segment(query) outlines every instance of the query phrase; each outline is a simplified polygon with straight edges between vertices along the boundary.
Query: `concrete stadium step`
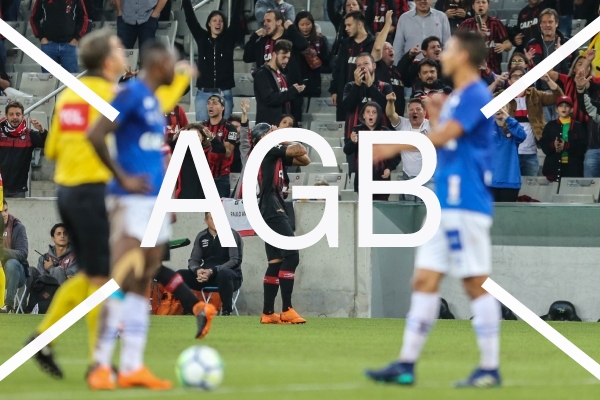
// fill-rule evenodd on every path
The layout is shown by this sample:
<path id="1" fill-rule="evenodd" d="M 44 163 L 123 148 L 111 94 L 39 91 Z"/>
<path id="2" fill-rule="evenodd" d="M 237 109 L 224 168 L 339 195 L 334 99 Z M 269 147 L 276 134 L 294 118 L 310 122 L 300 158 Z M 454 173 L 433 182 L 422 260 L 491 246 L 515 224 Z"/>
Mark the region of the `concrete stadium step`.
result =
<path id="1" fill-rule="evenodd" d="M 56 194 L 54 190 L 44 191 L 46 190 L 36 190 L 32 189 L 31 192 L 31 197 L 44 198 L 49 198 L 56 197 Z"/>
<path id="2" fill-rule="evenodd" d="M 31 185 L 31 189 L 33 190 L 46 191 L 53 191 L 56 189 L 56 185 L 53 181 L 49 180 L 40 180 L 38 181 L 32 180 Z"/>

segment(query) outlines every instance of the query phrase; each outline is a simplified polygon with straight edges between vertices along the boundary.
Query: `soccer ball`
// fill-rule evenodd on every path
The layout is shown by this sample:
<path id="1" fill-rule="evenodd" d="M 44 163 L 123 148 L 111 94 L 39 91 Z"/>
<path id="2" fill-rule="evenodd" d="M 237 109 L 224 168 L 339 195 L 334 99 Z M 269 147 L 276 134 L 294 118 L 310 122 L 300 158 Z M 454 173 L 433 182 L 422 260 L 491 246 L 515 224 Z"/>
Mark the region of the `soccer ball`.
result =
<path id="1" fill-rule="evenodd" d="M 192 346 L 183 351 L 178 358 L 176 366 L 176 374 L 182 386 L 201 388 L 205 390 L 211 390 L 215 389 L 222 383 L 224 374 L 222 359 L 216 350 L 207 346 Z"/>

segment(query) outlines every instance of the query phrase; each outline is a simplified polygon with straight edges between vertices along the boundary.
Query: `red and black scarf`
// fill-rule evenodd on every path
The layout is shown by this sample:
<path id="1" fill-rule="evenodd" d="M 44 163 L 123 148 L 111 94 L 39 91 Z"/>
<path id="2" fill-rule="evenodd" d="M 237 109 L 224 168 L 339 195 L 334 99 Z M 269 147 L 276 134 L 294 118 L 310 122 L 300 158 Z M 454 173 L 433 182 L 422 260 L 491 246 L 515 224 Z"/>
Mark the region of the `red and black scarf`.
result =
<path id="1" fill-rule="evenodd" d="M 6 118 L 3 118 L 0 122 L 0 129 L 3 134 L 8 137 L 16 138 L 26 134 L 27 130 L 26 121 L 25 119 L 15 128 L 10 124 Z"/>

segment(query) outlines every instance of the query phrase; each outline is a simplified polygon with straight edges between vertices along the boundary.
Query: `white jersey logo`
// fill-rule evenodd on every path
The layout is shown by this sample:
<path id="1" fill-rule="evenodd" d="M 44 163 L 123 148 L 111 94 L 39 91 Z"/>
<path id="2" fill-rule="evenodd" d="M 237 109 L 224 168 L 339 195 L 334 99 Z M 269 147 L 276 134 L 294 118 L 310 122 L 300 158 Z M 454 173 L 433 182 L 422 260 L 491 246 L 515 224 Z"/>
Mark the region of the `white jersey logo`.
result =
<path id="1" fill-rule="evenodd" d="M 160 151 L 164 143 L 164 139 L 162 133 L 147 132 L 140 136 L 139 145 L 142 150 L 147 151 Z"/>

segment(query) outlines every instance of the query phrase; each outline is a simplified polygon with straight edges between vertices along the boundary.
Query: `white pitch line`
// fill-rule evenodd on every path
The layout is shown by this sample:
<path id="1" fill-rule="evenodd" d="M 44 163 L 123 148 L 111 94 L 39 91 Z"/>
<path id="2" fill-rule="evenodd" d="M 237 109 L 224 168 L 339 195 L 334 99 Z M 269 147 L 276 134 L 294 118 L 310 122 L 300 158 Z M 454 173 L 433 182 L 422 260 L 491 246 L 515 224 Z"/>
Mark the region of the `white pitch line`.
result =
<path id="1" fill-rule="evenodd" d="M 48 71 L 55 76 L 68 87 L 110 120 L 114 121 L 119 113 L 117 110 L 90 89 L 44 53 L 36 46 L 20 34 L 3 20 L 0 18 L 0 33 L 7 39 L 15 45 L 27 55 Z"/>
<path id="2" fill-rule="evenodd" d="M 34 340 L 0 366 L 0 381 L 10 374 L 52 341 L 56 338 L 103 301 L 119 288 L 118 284 L 112 279 L 105 284 L 82 302 Z"/>
<path id="3" fill-rule="evenodd" d="M 482 287 L 542 335 L 576 362 L 598 379 L 600 379 L 600 365 L 590 357 L 534 313 L 491 279 L 487 278 Z"/>
<path id="4" fill-rule="evenodd" d="M 592 23 L 588 25 L 576 35 L 563 44 L 549 56 L 522 77 L 514 84 L 510 86 L 485 106 L 481 110 L 488 119 L 502 107 L 511 101 L 517 96 L 542 77 L 546 73 L 554 68 L 559 63 L 575 51 L 588 40 L 600 31 L 600 19 L 596 19 Z"/>

